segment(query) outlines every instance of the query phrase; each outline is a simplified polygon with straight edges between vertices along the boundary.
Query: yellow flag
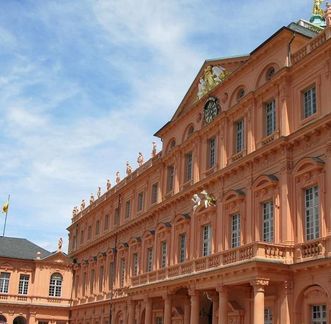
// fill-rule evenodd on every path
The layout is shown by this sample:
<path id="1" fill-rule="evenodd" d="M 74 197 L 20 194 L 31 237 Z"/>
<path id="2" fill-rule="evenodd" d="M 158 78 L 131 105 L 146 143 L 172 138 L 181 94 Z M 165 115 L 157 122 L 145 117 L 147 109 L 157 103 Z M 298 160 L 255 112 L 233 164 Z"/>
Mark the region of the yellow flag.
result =
<path id="1" fill-rule="evenodd" d="M 9 203 L 7 200 L 7 202 L 3 204 L 2 208 L 2 212 L 5 213 L 7 213 L 9 208 Z"/>

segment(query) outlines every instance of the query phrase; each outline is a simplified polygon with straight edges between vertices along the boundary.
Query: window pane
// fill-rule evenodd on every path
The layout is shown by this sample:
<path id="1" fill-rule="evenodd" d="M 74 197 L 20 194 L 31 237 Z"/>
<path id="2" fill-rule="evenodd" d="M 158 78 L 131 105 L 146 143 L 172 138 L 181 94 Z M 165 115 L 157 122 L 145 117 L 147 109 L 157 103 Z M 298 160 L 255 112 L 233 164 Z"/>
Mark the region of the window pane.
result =
<path id="1" fill-rule="evenodd" d="M 275 132 L 276 128 L 276 117 L 275 102 L 274 100 L 267 103 L 266 102 L 265 109 L 265 119 L 266 135 L 268 136 Z"/>
<path id="2" fill-rule="evenodd" d="M 186 257 L 186 234 L 184 233 L 179 235 L 179 261 L 180 263 L 185 261 Z"/>
<path id="3" fill-rule="evenodd" d="M 185 154 L 185 167 L 184 182 L 186 182 L 192 179 L 193 163 L 192 163 L 193 161 L 192 156 L 192 152 Z"/>
<path id="4" fill-rule="evenodd" d="M 215 166 L 216 160 L 216 141 L 215 137 L 208 139 L 208 158 L 207 162 L 208 168 L 211 168 Z"/>
<path id="5" fill-rule="evenodd" d="M 244 122 L 245 121 L 241 120 L 235 123 L 235 147 L 236 153 L 237 153 L 241 152 L 244 148 Z"/>
<path id="6" fill-rule="evenodd" d="M 202 226 L 202 256 L 207 256 L 211 254 L 211 225 L 209 224 Z"/>
<path id="7" fill-rule="evenodd" d="M 239 247 L 240 245 L 240 215 L 238 214 L 234 214 L 236 215 L 232 215 L 232 229 L 231 242 L 231 246 L 232 248 Z"/>
<path id="8" fill-rule="evenodd" d="M 56 273 L 51 276 L 49 290 L 49 296 L 54 297 L 59 297 L 61 296 L 62 282 L 62 277 L 60 274 Z"/>
<path id="9" fill-rule="evenodd" d="M 274 208 L 273 203 L 274 202 L 270 201 L 262 204 L 262 208 L 263 232 L 263 241 L 268 242 L 272 242 L 274 239 L 274 218 L 273 216 L 274 212 Z"/>
<path id="10" fill-rule="evenodd" d="M 309 240 L 317 239 L 319 236 L 319 193 L 318 186 L 314 186 L 305 190 L 305 213 L 306 221 L 305 219 L 306 229 L 306 239 Z"/>
<path id="11" fill-rule="evenodd" d="M 303 110 L 304 118 L 306 118 L 316 113 L 316 91 L 315 87 L 312 87 L 304 92 L 303 95 Z"/>
<path id="12" fill-rule="evenodd" d="M 18 293 L 23 295 L 27 295 L 28 291 L 29 277 L 29 275 L 25 275 L 21 274 L 20 276 L 19 285 Z"/>
<path id="13" fill-rule="evenodd" d="M 0 275 L 0 293 L 8 293 L 9 281 L 10 277 L 10 273 L 6 272 L 1 272 Z"/>

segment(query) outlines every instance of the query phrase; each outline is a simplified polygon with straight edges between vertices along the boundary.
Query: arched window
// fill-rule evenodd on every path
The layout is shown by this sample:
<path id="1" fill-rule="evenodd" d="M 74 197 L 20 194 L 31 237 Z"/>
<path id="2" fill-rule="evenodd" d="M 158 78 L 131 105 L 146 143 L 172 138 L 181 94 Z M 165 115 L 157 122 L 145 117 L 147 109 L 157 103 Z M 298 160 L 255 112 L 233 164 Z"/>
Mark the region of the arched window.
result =
<path id="1" fill-rule="evenodd" d="M 53 273 L 50 279 L 49 292 L 49 296 L 54 297 L 61 297 L 61 293 L 62 285 L 63 278 L 61 274 L 57 273 Z"/>
<path id="2" fill-rule="evenodd" d="M 274 66 L 272 66 L 268 68 L 266 72 L 266 79 L 267 81 L 271 80 L 274 75 L 276 71 Z"/>
<path id="3" fill-rule="evenodd" d="M 7 320 L 5 316 L 1 315 L 0 316 L 0 324 L 6 324 L 7 322 Z"/>

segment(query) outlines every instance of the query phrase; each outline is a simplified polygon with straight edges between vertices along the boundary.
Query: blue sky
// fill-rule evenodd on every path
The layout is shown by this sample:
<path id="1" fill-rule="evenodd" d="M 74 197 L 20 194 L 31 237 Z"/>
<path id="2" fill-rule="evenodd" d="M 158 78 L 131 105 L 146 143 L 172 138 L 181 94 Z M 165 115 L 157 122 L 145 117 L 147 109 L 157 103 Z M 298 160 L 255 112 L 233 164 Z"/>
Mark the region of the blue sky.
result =
<path id="1" fill-rule="evenodd" d="M 301 18 L 309 19 L 313 0 L 281 0 L 273 1 L 251 0 L 240 1 L 228 0 L 73 0 L 69 1 L 33 0 L 0 0 L 0 202 L 5 201 L 8 194 L 12 194 L 8 218 L 6 236 L 25 237 L 49 250 L 56 249 L 58 237 L 63 237 L 67 241 L 66 227 L 70 224 L 72 207 L 79 204 L 82 198 L 88 200 L 91 192 L 96 192 L 98 186 L 105 187 L 106 179 L 110 178 L 113 184 L 115 173 L 118 169 L 123 177 L 127 159 L 135 168 L 138 151 L 142 151 L 146 158 L 150 156 L 153 134 L 171 118 L 205 59 L 249 53 L 279 28 Z M 1 234 L 4 221 L 3 214 L 0 218 Z"/>

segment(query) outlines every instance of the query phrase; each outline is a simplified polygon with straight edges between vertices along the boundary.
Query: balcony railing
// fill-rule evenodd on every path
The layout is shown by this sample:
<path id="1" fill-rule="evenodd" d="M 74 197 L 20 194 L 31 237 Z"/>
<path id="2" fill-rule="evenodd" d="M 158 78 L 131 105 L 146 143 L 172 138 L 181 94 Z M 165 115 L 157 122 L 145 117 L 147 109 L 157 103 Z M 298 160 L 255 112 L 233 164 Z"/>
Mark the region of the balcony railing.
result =
<path id="1" fill-rule="evenodd" d="M 64 298 L 48 297 L 36 296 L 22 295 L 6 294 L 0 293 L 0 304 L 2 303 L 27 304 L 33 304 L 35 305 L 46 304 L 54 306 L 54 304 L 57 306 L 69 306 L 71 300 L 69 299 Z"/>

